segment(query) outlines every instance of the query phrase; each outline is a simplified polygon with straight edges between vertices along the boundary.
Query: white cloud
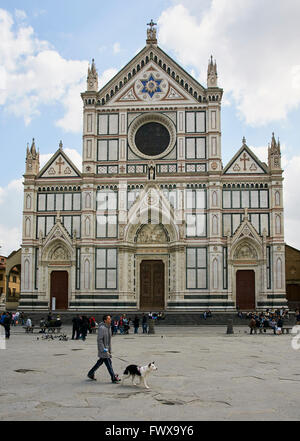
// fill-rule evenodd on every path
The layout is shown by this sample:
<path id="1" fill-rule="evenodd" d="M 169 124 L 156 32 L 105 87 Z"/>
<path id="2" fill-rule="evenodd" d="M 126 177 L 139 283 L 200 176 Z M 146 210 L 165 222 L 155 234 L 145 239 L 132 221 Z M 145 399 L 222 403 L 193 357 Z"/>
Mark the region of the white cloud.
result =
<path id="1" fill-rule="evenodd" d="M 99 88 L 101 88 L 107 84 L 107 82 L 111 80 L 118 72 L 118 70 L 114 68 L 110 68 L 110 69 L 105 70 L 99 78 Z"/>
<path id="2" fill-rule="evenodd" d="M 45 105 L 62 104 L 66 114 L 57 121 L 57 125 L 68 131 L 79 133 L 82 129 L 80 92 L 84 91 L 88 64 L 88 61 L 68 60 L 64 59 L 58 52 L 54 50 L 48 42 L 37 39 L 31 26 L 26 26 L 22 24 L 16 25 L 11 14 L 0 8 L 0 106 L 5 106 L 5 110 L 15 115 L 23 118 L 26 125 L 30 124 L 31 120 L 40 114 L 40 106 Z M 15 11 L 16 16 L 25 18 L 24 11 Z"/>
<path id="3" fill-rule="evenodd" d="M 16 9 L 15 10 L 15 15 L 17 19 L 17 20 L 22 21 L 26 19 L 27 17 L 27 15 L 25 11 L 24 10 Z"/>
<path id="4" fill-rule="evenodd" d="M 115 42 L 113 46 L 113 50 L 114 54 L 116 54 L 120 52 L 120 44 L 119 42 Z"/>
<path id="5" fill-rule="evenodd" d="M 224 99 L 235 103 L 240 116 L 250 125 L 263 125 L 273 121 L 284 120 L 290 111 L 298 107 L 300 103 L 300 28 L 298 24 L 300 13 L 300 2 L 293 0 L 263 0 L 229 0 L 215 0 L 207 1 L 197 8 L 197 3 L 193 0 L 183 0 L 179 3 L 175 0 L 175 5 L 164 11 L 159 18 L 159 44 L 174 52 L 180 63 L 194 68 L 199 72 L 200 82 L 206 85 L 207 61 L 211 52 L 217 60 L 220 87 L 224 88 Z"/>
<path id="6" fill-rule="evenodd" d="M 5 217 L 1 215 L 0 224 L 0 254 L 9 255 L 13 250 L 17 250 L 20 246 L 21 242 L 22 228 L 22 214 L 23 190 L 22 179 L 20 179 L 11 181 L 6 187 L 0 187 L 0 212 L 5 213 Z"/>
<path id="7" fill-rule="evenodd" d="M 82 169 L 82 157 L 80 153 L 76 150 L 71 148 L 66 148 L 64 147 L 63 149 L 66 154 L 74 164 L 79 170 L 80 172 Z M 40 155 L 40 170 L 45 166 L 50 159 L 51 159 L 55 152 L 51 153 L 43 154 Z M 1 199 L 1 191 L 0 193 L 0 201 Z"/>

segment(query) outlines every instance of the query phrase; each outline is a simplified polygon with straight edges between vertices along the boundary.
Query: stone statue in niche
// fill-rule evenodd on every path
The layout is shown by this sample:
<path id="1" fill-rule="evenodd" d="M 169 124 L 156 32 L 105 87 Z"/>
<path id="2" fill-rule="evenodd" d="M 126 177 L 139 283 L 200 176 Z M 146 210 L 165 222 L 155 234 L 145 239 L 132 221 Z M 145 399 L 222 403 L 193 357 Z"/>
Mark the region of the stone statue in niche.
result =
<path id="1" fill-rule="evenodd" d="M 149 180 L 154 180 L 155 178 L 155 167 L 151 164 L 149 167 Z"/>

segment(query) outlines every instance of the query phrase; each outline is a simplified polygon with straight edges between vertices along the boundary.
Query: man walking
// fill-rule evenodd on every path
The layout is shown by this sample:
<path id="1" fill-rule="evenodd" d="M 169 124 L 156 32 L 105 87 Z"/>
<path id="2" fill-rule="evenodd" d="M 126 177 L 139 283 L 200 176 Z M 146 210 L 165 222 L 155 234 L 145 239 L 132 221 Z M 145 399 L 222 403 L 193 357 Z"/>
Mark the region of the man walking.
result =
<path id="1" fill-rule="evenodd" d="M 88 373 L 87 376 L 92 380 L 96 380 L 95 376 L 95 371 L 104 363 L 111 377 L 112 383 L 118 383 L 122 380 L 114 373 L 112 366 L 111 357 L 111 315 L 103 315 L 103 322 L 99 325 L 97 342 L 98 346 L 98 355 L 99 359 L 96 363 Z"/>

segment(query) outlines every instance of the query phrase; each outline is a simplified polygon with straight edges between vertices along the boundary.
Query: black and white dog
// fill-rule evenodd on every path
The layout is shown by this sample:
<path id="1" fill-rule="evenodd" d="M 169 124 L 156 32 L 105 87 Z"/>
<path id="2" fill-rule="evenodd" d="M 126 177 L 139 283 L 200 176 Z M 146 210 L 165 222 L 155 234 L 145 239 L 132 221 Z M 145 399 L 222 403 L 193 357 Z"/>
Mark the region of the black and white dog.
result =
<path id="1" fill-rule="evenodd" d="M 153 362 L 141 367 L 136 365 L 131 365 L 127 366 L 124 372 L 122 379 L 122 385 L 124 384 L 124 380 L 127 379 L 131 376 L 133 385 L 137 385 L 134 381 L 135 377 L 139 377 L 140 380 L 139 385 L 143 382 L 145 388 L 149 389 L 149 387 L 146 381 L 147 377 L 152 371 L 156 371 L 157 367 L 155 366 L 154 362 Z"/>

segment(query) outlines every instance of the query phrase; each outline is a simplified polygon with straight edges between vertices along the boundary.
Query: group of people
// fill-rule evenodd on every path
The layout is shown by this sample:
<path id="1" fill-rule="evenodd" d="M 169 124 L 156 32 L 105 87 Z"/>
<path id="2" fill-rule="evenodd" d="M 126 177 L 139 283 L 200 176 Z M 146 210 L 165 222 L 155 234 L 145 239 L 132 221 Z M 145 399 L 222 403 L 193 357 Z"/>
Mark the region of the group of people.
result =
<path id="1" fill-rule="evenodd" d="M 266 329 L 269 328 L 273 329 L 274 334 L 277 335 L 281 333 L 284 322 L 284 320 L 289 318 L 288 310 L 282 310 L 271 311 L 267 308 L 266 312 L 253 312 L 245 313 L 245 318 L 250 319 L 249 328 L 250 326 L 250 335 L 258 329 L 263 329 L 264 332 L 266 332 Z M 241 312 L 239 310 L 239 317 L 244 318 Z"/>
<path id="2" fill-rule="evenodd" d="M 130 329 L 130 328 L 131 323 L 134 329 L 134 334 L 138 334 L 140 326 L 140 320 L 138 316 L 136 314 L 133 320 L 131 318 L 127 318 L 125 313 L 120 315 L 121 316 L 117 316 L 111 319 L 111 326 L 112 336 L 117 335 L 118 332 L 123 335 L 124 334 L 128 334 Z M 148 333 L 148 321 L 147 314 L 143 313 L 141 322 L 143 334 Z"/>
<path id="3" fill-rule="evenodd" d="M 85 315 L 81 315 L 77 314 L 72 320 L 72 340 L 77 340 L 81 339 L 85 342 L 88 332 L 92 334 L 93 331 L 98 325 L 95 319 L 96 318 L 92 316 L 88 317 Z"/>

